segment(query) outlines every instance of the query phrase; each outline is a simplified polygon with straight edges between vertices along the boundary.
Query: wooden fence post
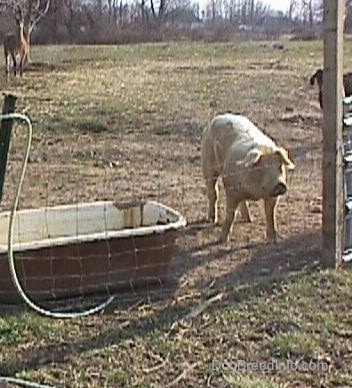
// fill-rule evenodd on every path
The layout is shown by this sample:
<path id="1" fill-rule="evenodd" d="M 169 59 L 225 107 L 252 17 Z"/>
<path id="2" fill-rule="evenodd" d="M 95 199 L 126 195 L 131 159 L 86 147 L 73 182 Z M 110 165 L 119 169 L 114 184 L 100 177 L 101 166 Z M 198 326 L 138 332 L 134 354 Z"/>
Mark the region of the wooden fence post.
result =
<path id="1" fill-rule="evenodd" d="M 343 24 L 345 5 L 345 0 L 324 0 L 324 70 L 323 105 L 324 111 L 323 138 L 323 235 L 321 264 L 324 268 L 337 266 L 341 263 L 343 246 L 344 210 L 343 179 L 343 158 L 342 151 L 343 143 L 342 139 L 343 117 Z"/>

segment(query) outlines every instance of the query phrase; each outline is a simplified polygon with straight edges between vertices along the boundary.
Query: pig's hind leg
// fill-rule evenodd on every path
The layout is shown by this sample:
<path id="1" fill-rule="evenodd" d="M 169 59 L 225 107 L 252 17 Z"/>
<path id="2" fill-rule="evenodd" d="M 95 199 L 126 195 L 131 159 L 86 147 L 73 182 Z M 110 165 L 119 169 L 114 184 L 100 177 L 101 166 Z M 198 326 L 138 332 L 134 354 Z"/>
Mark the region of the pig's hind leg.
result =
<path id="1" fill-rule="evenodd" d="M 243 200 L 245 201 L 241 201 L 236 212 L 235 218 L 237 218 L 238 211 L 239 212 L 240 212 L 243 222 L 247 223 L 251 223 L 252 221 L 252 219 L 249 210 L 247 201 Z"/>

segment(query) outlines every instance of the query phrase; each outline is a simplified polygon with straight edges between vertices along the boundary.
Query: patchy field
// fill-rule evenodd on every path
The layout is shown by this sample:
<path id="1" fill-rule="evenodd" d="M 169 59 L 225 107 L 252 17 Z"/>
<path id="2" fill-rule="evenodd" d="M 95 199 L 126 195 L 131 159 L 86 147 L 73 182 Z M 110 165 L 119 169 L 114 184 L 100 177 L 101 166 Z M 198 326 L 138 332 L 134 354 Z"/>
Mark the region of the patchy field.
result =
<path id="1" fill-rule="evenodd" d="M 272 49 L 272 42 L 236 44 L 195 44 L 186 42 L 153 45 L 74 47 L 34 47 L 31 57 L 35 62 L 22 79 L 0 80 L 3 90 L 18 95 L 18 111 L 25 111 L 34 120 L 34 142 L 21 199 L 20 208 L 105 199 L 128 200 L 142 197 L 158 200 L 182 212 L 190 223 L 178 241 L 178 251 L 172 266 L 172 280 L 167 286 L 136 295 L 123 295 L 102 315 L 74 321 L 51 321 L 14 307 L 0 307 L 0 375 L 18 376 L 53 385 L 72 387 L 224 386 L 245 387 L 320 386 L 352 386 L 352 346 L 351 335 L 352 281 L 349 271 L 329 272 L 319 270 L 321 211 L 321 116 L 316 89 L 309 86 L 309 77 L 322 63 L 322 42 L 285 42 L 285 51 Z M 200 139 L 202 130 L 214 114 L 225 111 L 239 112 L 247 115 L 279 143 L 289 149 L 297 166 L 290 178 L 290 190 L 278 205 L 279 245 L 267 245 L 264 240 L 265 232 L 264 212 L 261 204 L 251 203 L 251 209 L 255 222 L 251 225 L 237 224 L 227 245 L 216 245 L 219 228 L 212 229 L 203 221 L 207 206 L 200 169 Z M 212 360 L 260 362 L 270 361 L 273 357 L 279 360 L 326 362 L 330 372 L 266 371 L 233 372 L 228 369 L 212 370 Z M 10 206 L 23 150 L 24 132 L 18 128 L 15 132 L 3 208 Z M 346 45 L 345 68 L 350 68 L 352 57 L 350 45 Z"/>

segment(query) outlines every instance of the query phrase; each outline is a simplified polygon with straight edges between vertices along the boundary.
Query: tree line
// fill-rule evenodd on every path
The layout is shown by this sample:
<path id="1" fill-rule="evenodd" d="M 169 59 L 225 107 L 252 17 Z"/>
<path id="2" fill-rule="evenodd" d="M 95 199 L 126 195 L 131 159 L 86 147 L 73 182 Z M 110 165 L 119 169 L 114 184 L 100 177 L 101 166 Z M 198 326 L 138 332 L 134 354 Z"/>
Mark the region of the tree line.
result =
<path id="1" fill-rule="evenodd" d="M 300 34 L 309 37 L 318 37 L 321 32 L 323 13 L 323 0 L 291 0 L 287 10 L 283 12 L 279 12 L 273 9 L 263 0 L 50 0 L 50 6 L 45 16 L 41 19 L 31 37 L 32 42 L 45 44 L 62 43 L 91 44 L 107 44 L 126 43 L 186 38 L 191 39 L 211 39 L 215 40 L 230 39 L 236 34 L 256 36 L 266 38 L 286 33 Z M 2 37 L 15 25 L 11 7 L 4 7 L 0 15 L 0 33 Z M 352 25 L 351 0 L 347 0 L 346 16 L 346 31 L 351 30 Z M 31 5 L 35 0 L 15 0 L 25 8 Z"/>

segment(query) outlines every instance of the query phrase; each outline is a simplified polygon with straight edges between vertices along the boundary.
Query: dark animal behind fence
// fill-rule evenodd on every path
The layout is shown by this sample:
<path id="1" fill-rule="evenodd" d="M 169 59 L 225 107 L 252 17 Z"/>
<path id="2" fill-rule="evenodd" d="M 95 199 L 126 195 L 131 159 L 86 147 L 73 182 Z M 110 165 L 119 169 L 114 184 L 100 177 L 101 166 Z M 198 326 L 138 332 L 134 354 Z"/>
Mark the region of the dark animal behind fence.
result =
<path id="1" fill-rule="evenodd" d="M 310 80 L 310 84 L 313 86 L 316 82 L 318 86 L 319 90 L 319 102 L 321 109 L 323 109 L 322 102 L 323 79 L 323 69 L 318 68 L 316 71 L 311 77 Z M 343 82 L 345 97 L 351 96 L 352 94 L 352 72 L 348 72 L 343 75 Z"/>

